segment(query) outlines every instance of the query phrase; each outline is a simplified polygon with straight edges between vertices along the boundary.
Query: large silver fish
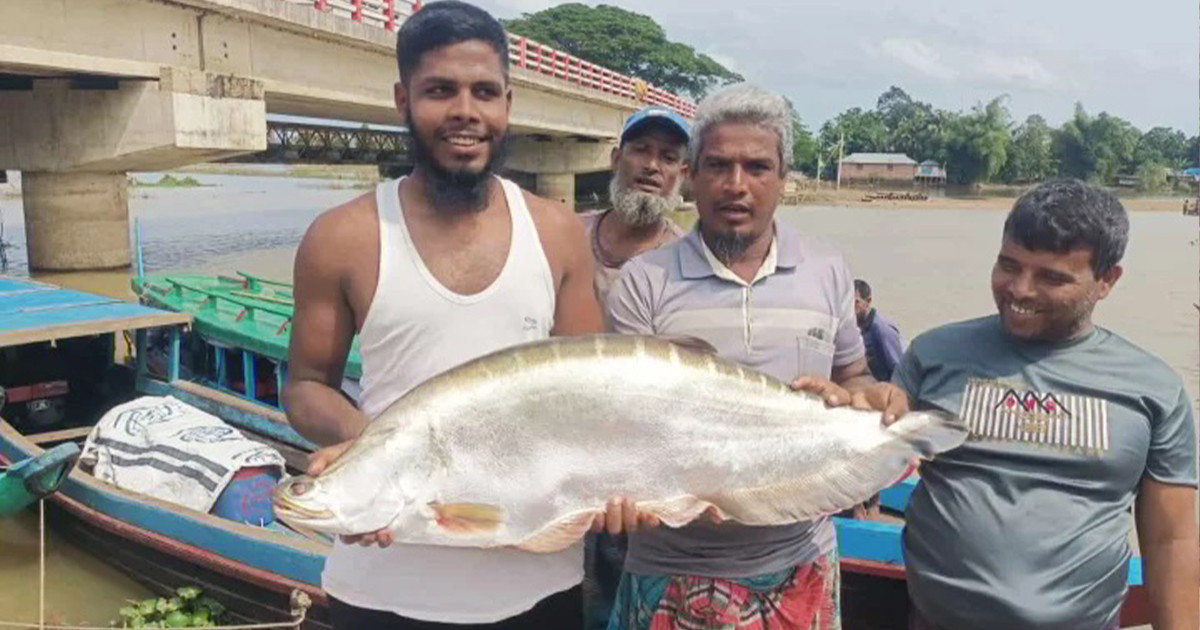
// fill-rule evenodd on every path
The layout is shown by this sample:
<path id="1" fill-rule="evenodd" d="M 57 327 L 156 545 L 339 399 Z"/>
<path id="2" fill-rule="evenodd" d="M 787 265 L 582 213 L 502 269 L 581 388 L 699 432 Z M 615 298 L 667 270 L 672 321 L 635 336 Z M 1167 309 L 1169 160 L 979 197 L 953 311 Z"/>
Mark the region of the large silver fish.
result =
<path id="1" fill-rule="evenodd" d="M 784 382 L 718 358 L 713 352 L 654 337 L 601 335 L 552 339 L 514 347 L 463 364 L 417 386 L 374 420 L 344 455 L 317 477 L 295 477 L 280 484 L 273 497 L 277 514 L 286 521 L 334 534 L 355 534 L 390 528 L 398 542 L 479 547 L 510 546 L 545 553 L 565 548 L 580 539 L 610 497 L 627 496 L 668 526 L 683 526 L 714 505 L 720 517 L 751 525 L 774 525 L 806 520 L 852 507 L 898 479 L 915 458 L 928 458 L 963 443 L 968 430 L 956 417 L 940 412 L 910 412 L 888 427 L 881 426 L 881 413 L 827 407 L 819 397 L 790 390 Z"/>

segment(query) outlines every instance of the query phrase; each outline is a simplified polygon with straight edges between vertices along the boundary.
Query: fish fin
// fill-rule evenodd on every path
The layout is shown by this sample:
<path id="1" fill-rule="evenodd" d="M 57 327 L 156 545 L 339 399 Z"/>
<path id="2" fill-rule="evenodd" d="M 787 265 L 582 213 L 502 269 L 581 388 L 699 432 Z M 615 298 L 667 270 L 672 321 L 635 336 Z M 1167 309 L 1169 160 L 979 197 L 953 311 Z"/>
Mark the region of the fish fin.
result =
<path id="1" fill-rule="evenodd" d="M 546 525 L 517 544 L 517 548 L 526 551 L 538 553 L 553 553 L 567 548 L 583 537 L 591 527 L 594 518 L 601 513 L 597 510 L 586 510 L 569 514 Z"/>
<path id="2" fill-rule="evenodd" d="M 659 335 L 658 338 L 673 344 L 695 351 L 706 354 L 718 354 L 717 349 L 708 342 L 695 336 L 671 335 Z"/>
<path id="3" fill-rule="evenodd" d="M 896 437 L 869 451 L 862 452 L 816 474 L 762 487 L 724 491 L 715 495 L 697 497 L 698 501 L 711 503 L 730 519 L 749 525 L 776 525 L 812 519 L 846 510 L 865 501 L 909 472 L 913 460 L 919 458 L 927 459 L 961 444 L 967 437 L 967 426 L 954 416 L 943 412 L 913 412 L 906 415 L 886 429 Z"/>
<path id="4" fill-rule="evenodd" d="M 498 531 L 507 522 L 507 515 L 503 508 L 495 505 L 478 503 L 441 503 L 433 502 L 429 504 L 435 515 L 436 524 L 449 533 L 467 535 Z"/>

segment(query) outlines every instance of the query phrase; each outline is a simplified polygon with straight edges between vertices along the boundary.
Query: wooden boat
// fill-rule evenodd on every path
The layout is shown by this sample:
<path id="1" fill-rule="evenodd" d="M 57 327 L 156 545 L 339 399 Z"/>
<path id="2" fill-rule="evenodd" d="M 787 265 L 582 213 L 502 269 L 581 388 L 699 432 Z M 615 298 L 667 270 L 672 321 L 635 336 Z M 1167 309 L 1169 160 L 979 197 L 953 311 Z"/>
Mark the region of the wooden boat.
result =
<path id="1" fill-rule="evenodd" d="M 72 443 L 64 443 L 44 452 L 40 455 L 20 461 L 0 473 L 0 517 L 6 517 L 16 513 L 38 500 L 45 498 L 57 490 L 76 461 L 80 452 L 79 447 Z"/>
<path id="2" fill-rule="evenodd" d="M 270 280 L 239 271 L 236 276 L 193 274 L 163 274 L 135 277 L 130 284 L 143 304 L 191 315 L 194 323 L 184 341 L 183 366 L 189 380 L 269 406 L 281 409 L 279 394 L 286 379 L 288 348 L 294 306 L 290 284 Z M 362 371 L 358 343 L 356 338 L 347 359 L 344 387 L 353 398 Z"/>
<path id="3" fill-rule="evenodd" d="M 840 557 L 843 626 L 850 630 L 906 630 L 909 610 L 901 538 L 903 526 L 902 517 L 910 495 L 920 480 L 915 475 L 880 492 L 880 502 L 890 522 L 871 521 L 834 517 Z M 1141 558 L 1136 556 L 1131 560 L 1128 572 L 1129 587 L 1120 616 L 1121 628 L 1150 624 L 1148 595 L 1143 584 Z"/>
<path id="4" fill-rule="evenodd" d="M 79 445 L 108 408 L 144 395 L 170 395 L 219 416 L 251 438 L 275 447 L 287 458 L 290 473 L 301 469 L 310 445 L 287 426 L 282 413 L 179 378 L 181 328 L 193 322 L 190 315 L 26 281 L 0 278 L 0 386 L 40 386 L 39 408 L 61 408 L 57 415 L 27 413 L 28 404 L 0 409 L 0 462 L 9 464 L 43 456 L 55 445 Z M 226 605 L 237 621 L 277 622 L 291 619 L 291 595 L 304 592 L 313 601 L 304 628 L 328 628 L 326 598 L 320 586 L 320 573 L 330 546 L 328 537 L 289 529 L 277 523 L 264 527 L 237 522 L 136 493 L 99 480 L 81 463 L 72 469 L 46 504 L 53 524 L 66 530 L 74 541 L 164 595 L 182 585 L 196 585 Z M 152 330 L 166 330 L 169 358 L 164 379 L 151 377 L 147 365 L 147 339 Z M 133 363 L 114 361 L 115 332 L 134 331 L 136 346 Z M 33 357 L 41 363 L 39 377 L 61 385 L 16 382 L 31 371 L 14 369 L 12 360 L 26 362 Z"/>
<path id="5" fill-rule="evenodd" d="M 166 273 L 147 276 L 144 272 L 139 223 L 137 223 L 135 245 L 136 274 L 131 280 L 131 287 L 141 303 L 157 308 L 191 315 L 193 323 L 183 337 L 181 372 L 187 380 L 270 407 L 282 409 L 280 393 L 286 380 L 288 351 L 294 307 L 292 285 L 239 271 L 233 276 L 190 273 Z M 343 390 L 350 399 L 357 400 L 358 381 L 363 374 L 357 336 L 353 341 L 344 371 Z M 152 351 L 164 341 L 160 336 L 150 344 Z"/>

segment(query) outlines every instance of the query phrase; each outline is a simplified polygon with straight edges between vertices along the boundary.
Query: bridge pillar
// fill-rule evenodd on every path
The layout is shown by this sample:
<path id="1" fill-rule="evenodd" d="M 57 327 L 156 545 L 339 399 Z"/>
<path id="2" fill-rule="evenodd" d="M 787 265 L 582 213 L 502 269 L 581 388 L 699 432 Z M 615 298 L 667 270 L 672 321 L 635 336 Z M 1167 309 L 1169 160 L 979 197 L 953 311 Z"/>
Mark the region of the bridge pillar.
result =
<path id="1" fill-rule="evenodd" d="M 567 137 L 519 136 L 511 141 L 506 167 L 536 175 L 535 192 L 541 196 L 562 202 L 573 210 L 575 203 L 575 175 L 606 170 L 611 167 L 611 152 L 614 142 Z"/>
<path id="2" fill-rule="evenodd" d="M 39 269 L 78 270 L 129 266 L 126 172 L 164 170 L 266 149 L 266 112 L 261 82 L 174 68 L 163 68 L 159 80 L 73 79 L 34 79 L 30 89 L 0 90 L 0 167 L 24 171 L 23 194 L 30 267 Z"/>
<path id="3" fill-rule="evenodd" d="M 130 264 L 127 200 L 127 179 L 124 173 L 75 173 L 23 172 L 22 179 L 26 239 L 30 269 L 48 271 L 122 268 Z"/>
<path id="4" fill-rule="evenodd" d="M 563 203 L 573 210 L 575 205 L 575 173 L 542 173 L 536 174 L 536 184 L 535 191 L 537 195 Z"/>

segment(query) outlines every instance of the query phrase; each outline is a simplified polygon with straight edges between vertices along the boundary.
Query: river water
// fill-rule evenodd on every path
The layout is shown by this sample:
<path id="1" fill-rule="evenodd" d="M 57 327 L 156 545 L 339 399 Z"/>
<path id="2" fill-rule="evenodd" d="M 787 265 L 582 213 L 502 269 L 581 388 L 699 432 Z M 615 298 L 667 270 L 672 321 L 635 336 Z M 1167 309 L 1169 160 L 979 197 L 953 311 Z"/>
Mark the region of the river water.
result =
<path id="1" fill-rule="evenodd" d="M 854 274 L 872 283 L 875 306 L 898 324 L 906 340 L 931 326 L 993 312 L 988 280 L 1005 213 L 997 210 L 802 207 L 780 209 L 780 219 L 833 241 L 845 254 Z M 131 215 L 140 222 L 146 271 L 191 270 L 226 273 L 242 270 L 289 281 L 295 246 L 316 214 L 364 192 L 344 182 L 266 177 L 192 175 L 207 186 L 195 188 L 130 188 Z M 1197 219 L 1174 213 L 1133 213 L 1131 239 L 1125 261 L 1126 273 L 1111 296 L 1097 307 L 1096 320 L 1161 357 L 1182 375 L 1194 401 L 1200 390 L 1200 328 L 1196 304 L 1200 303 L 1198 278 Z M 137 584 L 50 531 L 47 570 L 49 619 L 107 624 L 126 598 L 147 595 Z M 0 619 L 37 620 L 37 513 L 32 513 L 0 523 Z M 127 272 L 39 275 L 38 279 L 111 295 L 131 297 Z M 10 247 L 8 274 L 26 275 L 20 198 L 0 197 L 0 215 Z M 138 174 L 140 180 L 157 181 L 158 174 Z"/>

